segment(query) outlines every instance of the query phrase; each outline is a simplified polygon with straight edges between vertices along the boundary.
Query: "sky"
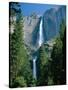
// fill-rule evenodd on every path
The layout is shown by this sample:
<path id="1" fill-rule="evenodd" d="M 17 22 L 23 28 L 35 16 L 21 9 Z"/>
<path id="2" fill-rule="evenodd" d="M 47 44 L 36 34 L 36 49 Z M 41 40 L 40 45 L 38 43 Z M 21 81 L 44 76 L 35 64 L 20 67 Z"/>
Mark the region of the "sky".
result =
<path id="1" fill-rule="evenodd" d="M 51 8 L 56 8 L 56 9 L 61 5 L 54 5 L 42 4 L 29 3 L 20 3 L 23 15 L 25 16 L 29 16 L 32 12 L 34 12 L 39 15 L 41 15 L 47 10 Z"/>

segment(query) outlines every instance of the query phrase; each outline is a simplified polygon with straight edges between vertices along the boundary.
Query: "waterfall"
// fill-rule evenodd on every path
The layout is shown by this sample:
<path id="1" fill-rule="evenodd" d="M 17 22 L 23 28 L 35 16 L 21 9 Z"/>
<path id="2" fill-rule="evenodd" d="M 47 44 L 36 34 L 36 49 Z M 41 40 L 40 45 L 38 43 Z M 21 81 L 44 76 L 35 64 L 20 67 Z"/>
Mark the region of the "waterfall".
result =
<path id="1" fill-rule="evenodd" d="M 42 27 L 43 21 L 41 17 L 39 28 L 39 40 L 38 44 L 39 42 L 39 48 L 43 42 L 43 28 Z M 36 79 L 37 79 L 36 76 L 37 75 L 36 72 L 36 64 L 37 56 L 34 56 L 33 61 L 33 78 Z"/>
<path id="2" fill-rule="evenodd" d="M 37 57 L 34 57 L 33 62 L 33 78 L 36 79 L 36 63 Z"/>
<path id="3" fill-rule="evenodd" d="M 39 29 L 39 48 L 43 42 L 43 29 L 42 24 L 43 26 L 43 21 L 41 17 L 41 19 Z"/>

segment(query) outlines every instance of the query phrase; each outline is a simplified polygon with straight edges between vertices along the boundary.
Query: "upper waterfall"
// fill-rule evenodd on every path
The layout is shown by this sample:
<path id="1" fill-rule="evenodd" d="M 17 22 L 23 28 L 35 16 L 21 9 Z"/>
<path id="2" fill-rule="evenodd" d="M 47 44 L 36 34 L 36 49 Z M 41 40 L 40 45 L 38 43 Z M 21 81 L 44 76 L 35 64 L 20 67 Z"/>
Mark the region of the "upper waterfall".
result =
<path id="1" fill-rule="evenodd" d="M 41 17 L 39 28 L 39 48 L 43 42 L 43 27 L 42 24 L 43 26 L 43 21 Z"/>

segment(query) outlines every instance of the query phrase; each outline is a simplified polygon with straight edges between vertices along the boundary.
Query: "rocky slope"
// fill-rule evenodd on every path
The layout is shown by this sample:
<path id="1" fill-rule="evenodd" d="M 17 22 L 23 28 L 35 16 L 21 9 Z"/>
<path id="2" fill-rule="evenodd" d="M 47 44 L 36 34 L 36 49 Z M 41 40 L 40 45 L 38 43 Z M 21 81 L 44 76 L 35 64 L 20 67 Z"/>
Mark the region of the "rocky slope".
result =
<path id="1" fill-rule="evenodd" d="M 47 41 L 51 39 L 59 34 L 60 26 L 60 25 L 63 19 L 66 23 L 66 7 L 64 6 L 61 7 L 60 6 L 57 10 L 53 8 L 49 10 L 46 11 L 43 16 L 43 25 L 44 33 L 44 37 L 45 41 Z"/>
<path id="2" fill-rule="evenodd" d="M 45 42 L 57 36 L 58 34 L 59 36 L 60 25 L 63 19 L 66 23 L 66 7 L 64 6 L 60 7 L 58 9 L 52 8 L 48 10 L 44 13 L 42 17 L 43 17 L 43 31 L 44 43 L 47 43 Z M 34 18 L 30 16 L 28 17 L 24 17 L 24 38 L 25 44 L 28 46 L 26 47 L 30 47 L 32 50 L 36 50 L 38 48 L 38 44 L 39 30 L 40 21 L 40 17 L 38 17 Z"/>
<path id="3" fill-rule="evenodd" d="M 35 51 L 36 47 L 36 45 L 34 48 L 34 44 L 36 44 L 36 42 L 34 42 L 37 38 L 36 39 L 37 34 L 36 36 L 37 33 L 36 33 L 38 25 L 39 25 L 39 17 L 34 18 L 29 16 L 30 17 L 25 16 L 27 17 L 24 17 L 24 26 L 23 24 L 24 28 L 23 26 L 24 34 L 24 39 L 25 45 L 33 50 L 34 49 Z"/>

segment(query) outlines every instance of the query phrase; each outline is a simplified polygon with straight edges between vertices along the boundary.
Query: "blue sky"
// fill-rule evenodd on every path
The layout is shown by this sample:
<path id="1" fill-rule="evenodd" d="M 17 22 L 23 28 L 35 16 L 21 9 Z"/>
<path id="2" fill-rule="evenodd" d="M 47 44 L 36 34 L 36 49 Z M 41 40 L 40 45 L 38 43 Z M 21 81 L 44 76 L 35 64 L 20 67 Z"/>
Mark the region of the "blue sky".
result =
<path id="1" fill-rule="evenodd" d="M 58 5 L 53 5 L 43 4 L 39 4 L 27 3 L 20 3 L 22 10 L 24 16 L 28 16 L 33 12 L 34 12 L 39 15 L 41 15 L 47 10 L 51 8 L 56 8 L 56 9 L 60 6 Z"/>

